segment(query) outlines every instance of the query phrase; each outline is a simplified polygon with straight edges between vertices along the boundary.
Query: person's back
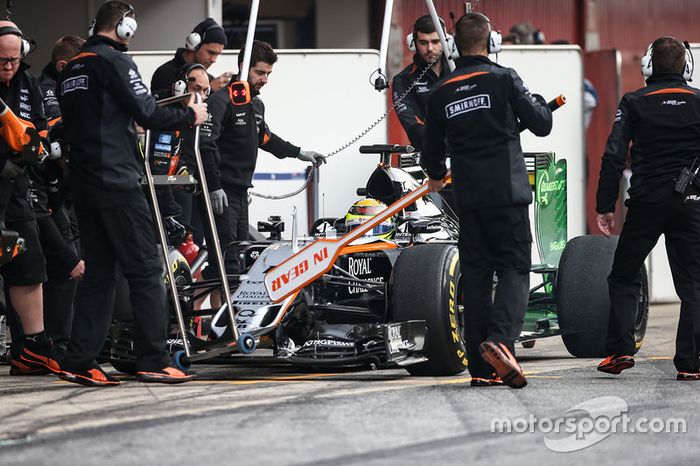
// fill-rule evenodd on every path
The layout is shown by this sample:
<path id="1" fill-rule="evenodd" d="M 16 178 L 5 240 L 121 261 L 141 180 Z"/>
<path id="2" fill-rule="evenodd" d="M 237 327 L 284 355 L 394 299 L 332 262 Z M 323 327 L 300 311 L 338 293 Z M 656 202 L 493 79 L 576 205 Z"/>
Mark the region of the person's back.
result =
<path id="1" fill-rule="evenodd" d="M 542 105 L 532 105 L 532 96 L 525 91 L 521 80 L 514 70 L 497 65 L 484 56 L 466 56 L 456 60 L 457 69 L 437 84 L 432 94 L 428 111 L 428 119 L 440 121 L 449 142 L 452 172 L 460 182 L 456 185 L 458 204 L 463 208 L 523 204 L 530 204 L 532 196 L 521 148 L 519 133 L 521 120 L 535 135 L 542 136 L 549 134 L 552 125 L 551 112 Z M 426 137 L 426 141 L 439 141 L 435 138 Z M 426 146 L 426 152 L 435 150 Z M 472 186 L 468 193 L 463 190 Z"/>
<path id="2" fill-rule="evenodd" d="M 137 163 L 136 134 L 131 112 L 139 116 L 140 109 L 124 106 L 123 94 L 132 93 L 136 98 L 149 92 L 136 73 L 132 60 L 118 49 L 115 42 L 105 36 L 94 35 L 87 40 L 80 55 L 69 64 L 60 75 L 60 105 L 64 120 L 66 137 L 71 146 L 73 176 L 95 187 L 103 187 L 115 189 L 126 189 L 138 186 L 140 170 Z M 124 76 L 133 76 L 133 82 L 125 82 Z"/>
<path id="3" fill-rule="evenodd" d="M 138 161 L 134 120 L 142 126 L 154 129 L 180 127 L 183 123 L 182 112 L 168 107 L 156 109 L 155 101 L 144 84 L 132 59 L 122 51 L 126 50 L 125 46 L 103 35 L 95 34 L 87 40 L 80 55 L 68 64 L 60 76 L 59 101 L 64 120 L 66 138 L 71 146 L 73 176 L 90 186 L 116 190 L 134 189 L 139 186 L 140 170 Z M 187 122 L 195 121 L 192 114 Z"/>
<path id="4" fill-rule="evenodd" d="M 633 333 L 644 261 L 663 233 L 674 287 L 681 301 L 674 362 L 678 380 L 700 380 L 700 311 L 697 304 L 700 300 L 700 245 L 700 197 L 694 172 L 698 166 L 700 143 L 700 92 L 685 83 L 692 78 L 693 59 L 689 44 L 667 36 L 655 40 L 641 60 L 641 72 L 647 78 L 647 86 L 622 96 L 602 160 L 596 202 L 598 228 L 606 236 L 611 236 L 615 227 L 615 206 L 619 191 L 619 183 L 626 164 L 630 141 L 632 178 L 624 224 L 620 233 L 608 282 L 611 307 L 608 322 L 606 345 L 607 358 L 598 365 L 598 371 L 617 375 L 635 366 L 634 355 L 639 347 Z"/>
<path id="5" fill-rule="evenodd" d="M 528 211 L 532 196 L 521 148 L 519 134 L 521 125 L 540 137 L 549 134 L 552 124 L 551 112 L 542 97 L 530 93 L 513 70 L 499 66 L 489 60 L 488 55 L 500 51 L 501 35 L 491 30 L 489 19 L 481 13 L 467 13 L 455 25 L 455 38 L 462 56 L 456 60 L 457 69 L 437 85 L 429 97 L 424 149 L 421 162 L 429 177 L 428 184 L 432 192 L 442 190 L 447 183 L 446 148 L 450 149 L 452 181 L 455 190 L 460 231 L 458 244 L 465 319 L 464 345 L 473 386 L 492 386 L 504 383 L 514 388 L 522 388 L 528 383 L 514 356 L 514 343 L 521 330 L 528 297 L 532 239 Z M 494 273 L 499 281 L 494 291 L 493 285 Z"/>
<path id="6" fill-rule="evenodd" d="M 674 180 L 683 168 L 691 166 L 695 158 L 700 156 L 700 91 L 688 85 L 679 73 L 661 73 L 648 77 L 647 86 L 627 94 L 623 97 L 615 119 L 624 123 L 620 126 L 617 125 L 605 151 L 617 155 L 615 169 L 621 171 L 625 168 L 628 137 L 633 143 L 631 150 L 631 169 L 633 173 L 628 203 L 658 203 L 674 195 Z M 616 138 L 615 130 L 621 133 L 629 131 L 629 135 L 618 134 L 621 139 Z M 612 165 L 604 165 L 604 168 L 612 168 Z M 613 146 L 619 141 L 624 143 Z"/>

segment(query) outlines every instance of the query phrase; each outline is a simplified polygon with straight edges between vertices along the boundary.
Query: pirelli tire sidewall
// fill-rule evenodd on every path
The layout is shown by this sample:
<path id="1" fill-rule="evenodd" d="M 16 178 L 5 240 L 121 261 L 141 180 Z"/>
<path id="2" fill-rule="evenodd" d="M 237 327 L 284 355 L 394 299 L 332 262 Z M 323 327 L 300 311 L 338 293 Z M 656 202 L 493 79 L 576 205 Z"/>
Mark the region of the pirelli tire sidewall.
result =
<path id="1" fill-rule="evenodd" d="M 443 376 L 459 374 L 467 368 L 466 350 L 464 344 L 459 306 L 461 273 L 457 247 L 452 244 L 425 244 L 407 248 L 401 252 L 394 267 L 391 281 L 392 305 L 392 321 L 426 320 L 426 344 L 425 351 L 428 361 L 405 367 L 412 375 Z"/>

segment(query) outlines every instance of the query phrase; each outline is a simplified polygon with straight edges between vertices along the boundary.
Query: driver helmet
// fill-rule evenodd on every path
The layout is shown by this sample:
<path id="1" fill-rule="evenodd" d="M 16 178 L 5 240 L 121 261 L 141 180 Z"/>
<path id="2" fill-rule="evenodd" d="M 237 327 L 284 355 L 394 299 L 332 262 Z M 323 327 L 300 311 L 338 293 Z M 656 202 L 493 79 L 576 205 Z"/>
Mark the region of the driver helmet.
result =
<path id="1" fill-rule="evenodd" d="M 387 205 L 382 202 L 375 199 L 362 199 L 355 202 L 350 208 L 345 217 L 345 227 L 347 232 L 366 222 L 377 214 L 387 208 Z M 392 218 L 390 217 L 366 233 L 365 236 L 372 236 L 384 239 L 390 239 L 393 235 L 395 231 L 395 226 Z"/>

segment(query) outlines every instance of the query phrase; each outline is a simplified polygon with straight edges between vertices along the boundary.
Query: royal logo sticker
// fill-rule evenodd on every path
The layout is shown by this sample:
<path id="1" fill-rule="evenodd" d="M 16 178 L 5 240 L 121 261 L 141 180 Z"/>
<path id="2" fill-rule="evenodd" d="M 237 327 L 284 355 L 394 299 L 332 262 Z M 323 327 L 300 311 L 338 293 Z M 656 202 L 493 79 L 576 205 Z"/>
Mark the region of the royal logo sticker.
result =
<path id="1" fill-rule="evenodd" d="M 491 108 L 490 96 L 486 94 L 482 94 L 473 96 L 453 102 L 445 106 L 446 117 L 449 119 L 458 115 L 480 109 L 484 109 Z"/>

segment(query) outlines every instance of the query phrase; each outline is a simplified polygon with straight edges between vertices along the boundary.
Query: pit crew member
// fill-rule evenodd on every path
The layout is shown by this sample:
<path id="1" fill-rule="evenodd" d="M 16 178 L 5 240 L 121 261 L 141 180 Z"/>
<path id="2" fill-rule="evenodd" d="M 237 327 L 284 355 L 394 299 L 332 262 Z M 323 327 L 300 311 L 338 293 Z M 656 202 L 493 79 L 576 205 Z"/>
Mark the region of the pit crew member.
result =
<path id="1" fill-rule="evenodd" d="M 117 264 L 129 282 L 130 298 L 134 310 L 136 366 L 138 380 L 145 382 L 179 383 L 192 380 L 193 376 L 176 369 L 166 349 L 166 338 L 169 321 L 162 278 L 163 264 L 158 252 L 151 214 L 139 182 L 141 174 L 134 121 L 144 128 L 161 130 L 202 123 L 206 117 L 206 105 L 190 102 L 187 108 L 159 107 L 143 82 L 134 61 L 125 53 L 137 26 L 134 8 L 120 1 L 107 1 L 99 8 L 95 20 L 95 32 L 86 42 L 80 54 L 66 66 L 59 78 L 59 102 L 65 125 L 66 139 L 71 147 L 71 188 L 81 231 L 81 241 L 87 266 L 75 314 L 70 344 L 60 377 L 71 382 L 100 387 L 120 384 L 117 379 L 104 373 L 96 361 L 110 325 Z"/>
<path id="2" fill-rule="evenodd" d="M 500 49 L 500 34 L 491 31 L 488 19 L 480 12 L 463 15 L 456 24 L 455 39 L 462 56 L 456 60 L 456 70 L 436 84 L 429 98 L 422 164 L 428 173 L 431 190 L 438 191 L 445 186 L 444 179 L 448 173 L 445 163 L 446 142 L 451 152 L 452 180 L 455 190 L 460 229 L 459 248 L 464 294 L 467 357 L 473 385 L 491 385 L 494 381 L 493 370 L 509 387 L 520 388 L 528 383 L 514 357 L 514 342 L 521 330 L 529 292 L 529 276 L 531 265 L 531 237 L 528 209 L 532 195 L 520 144 L 519 125 L 524 125 L 538 136 L 546 136 L 552 129 L 552 115 L 543 98 L 528 91 L 515 71 L 489 61 L 488 55 Z M 492 298 L 494 271 L 499 279 Z"/>
<path id="3" fill-rule="evenodd" d="M 212 94 L 207 100 L 209 107 L 209 120 L 202 126 L 200 147 L 211 201 L 215 215 L 220 244 L 225 253 L 228 273 L 236 273 L 236 254 L 232 247 L 233 241 L 248 240 L 248 188 L 252 187 L 252 181 L 259 147 L 279 158 L 295 158 L 318 165 L 325 161 L 325 157 L 317 152 L 303 150 L 272 133 L 265 122 L 265 106 L 258 96 L 262 87 L 266 85 L 278 57 L 268 43 L 256 40 L 252 47 L 249 73 L 247 79 L 252 99 L 248 104 L 233 106 L 230 85 Z M 212 279 L 217 267 L 211 262 L 202 275 Z M 244 49 L 238 55 L 239 70 L 242 66 Z M 207 243 L 211 245 L 211 233 L 205 229 Z M 206 211 L 200 206 L 200 212 Z"/>
<path id="4" fill-rule="evenodd" d="M 642 72 L 647 77 L 646 86 L 622 96 L 602 160 L 597 195 L 598 227 L 606 236 L 610 236 L 614 227 L 614 210 L 619 190 L 619 182 L 626 164 L 629 142 L 633 143 L 631 151 L 631 168 L 633 173 L 628 199 L 625 203 L 628 209 L 608 279 L 611 306 L 606 345 L 609 356 L 597 368 L 603 372 L 617 374 L 633 366 L 635 348 L 634 327 L 640 283 L 639 270 L 660 236 L 664 234 L 674 285 L 681 302 L 674 361 L 678 380 L 700 380 L 700 222 L 700 198 L 697 187 L 691 185 L 682 193 L 676 191 L 675 186 L 683 170 L 696 165 L 700 147 L 700 91 L 686 84 L 692 75 L 692 57 L 689 46 L 671 37 L 659 37 L 649 48 L 642 62 Z"/>

